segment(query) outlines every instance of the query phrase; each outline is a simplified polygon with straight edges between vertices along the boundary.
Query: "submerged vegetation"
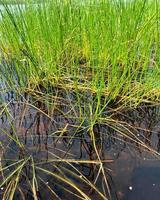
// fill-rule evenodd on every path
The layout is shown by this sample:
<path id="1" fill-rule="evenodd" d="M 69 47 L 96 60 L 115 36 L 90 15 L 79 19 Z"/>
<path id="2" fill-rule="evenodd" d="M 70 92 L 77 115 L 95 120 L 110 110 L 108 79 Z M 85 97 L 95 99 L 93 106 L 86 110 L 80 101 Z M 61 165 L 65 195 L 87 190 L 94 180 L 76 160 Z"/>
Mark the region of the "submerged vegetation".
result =
<path id="1" fill-rule="evenodd" d="M 63 0 L 21 1 L 14 2 L 14 6 L 8 1 L 0 0 L 0 54 L 1 58 L 0 75 L 0 92 L 1 136 L 6 136 L 1 145 L 3 150 L 1 172 L 3 177 L 0 186 L 4 188 L 3 199 L 8 200 L 15 198 L 26 199 L 26 195 L 22 188 L 27 185 L 30 189 L 30 196 L 35 200 L 42 199 L 39 195 L 39 180 L 54 197 L 53 199 L 61 199 L 56 192 L 56 185 L 66 192 L 70 193 L 77 199 L 115 199 L 111 194 L 104 164 L 111 161 L 102 158 L 102 140 L 107 139 L 109 131 L 103 132 L 103 129 L 110 129 L 129 139 L 158 156 L 160 154 L 144 143 L 133 134 L 136 128 L 134 125 L 122 120 L 125 115 L 119 119 L 115 117 L 124 111 L 149 106 L 154 106 L 160 103 L 160 4 L 158 0 L 118 0 L 81 1 L 75 0 Z M 52 139 L 55 146 L 60 140 L 67 142 L 67 149 L 60 147 L 59 151 L 63 152 L 63 157 L 48 149 L 45 141 L 45 150 L 49 155 L 45 161 L 40 161 L 35 154 L 26 149 L 26 137 L 36 137 L 39 145 L 42 132 L 42 140 L 45 133 L 46 141 L 48 137 Z M 68 155 L 71 145 L 77 138 L 83 148 L 89 156 L 74 157 L 75 152 Z M 79 166 L 81 164 L 98 171 L 96 177 L 88 178 L 82 173 Z M 18 155 L 12 159 L 7 158 L 8 149 L 12 149 Z M 49 184 L 44 174 L 56 180 L 54 186 Z M 90 187 L 88 196 L 81 186 Z M 100 177 L 102 181 L 101 188 L 96 187 Z M 2 126 L 5 117 L 8 121 L 6 127 Z M 98 196 L 91 197 L 94 190 Z M 43 132 L 42 123 L 44 128 Z"/>

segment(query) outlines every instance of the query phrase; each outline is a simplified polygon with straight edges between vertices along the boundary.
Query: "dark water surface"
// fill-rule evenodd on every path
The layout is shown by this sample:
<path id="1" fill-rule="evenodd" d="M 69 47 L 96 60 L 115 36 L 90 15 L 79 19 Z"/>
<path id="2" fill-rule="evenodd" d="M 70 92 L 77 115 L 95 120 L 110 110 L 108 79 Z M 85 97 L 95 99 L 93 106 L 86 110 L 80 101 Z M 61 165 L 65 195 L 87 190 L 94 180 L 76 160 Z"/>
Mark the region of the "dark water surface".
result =
<path id="1" fill-rule="evenodd" d="M 39 100 L 30 97 L 25 94 L 20 97 L 17 101 L 14 92 L 9 93 L 1 95 L 1 99 L 7 104 L 6 108 L 1 107 L 0 126 L 1 150 L 1 167 L 6 167 L 23 158 L 32 157 L 36 166 L 40 167 L 62 176 L 67 176 L 94 200 L 102 199 L 96 192 L 78 178 L 82 176 L 74 169 L 78 169 L 90 182 L 94 183 L 97 177 L 95 185 L 101 191 L 106 192 L 106 196 L 110 196 L 106 189 L 104 189 L 104 173 L 99 173 L 98 179 L 97 176 L 99 169 L 97 164 L 87 163 L 72 163 L 72 167 L 65 162 L 60 162 L 60 159 L 85 160 L 93 161 L 98 159 L 88 133 L 87 125 L 87 118 L 80 127 L 75 114 L 71 110 L 71 103 L 66 104 L 65 99 L 60 101 L 56 100 L 55 108 L 49 106 L 44 104 Z M 129 110 L 117 113 L 113 117 L 114 120 L 118 120 L 118 123 L 113 123 L 112 126 L 108 125 L 97 124 L 93 127 L 96 138 L 97 149 L 102 160 L 109 160 L 104 165 L 105 173 L 109 186 L 111 195 L 110 199 L 115 200 L 160 200 L 160 162 L 158 153 L 160 149 L 160 110 L 158 106 L 154 107 L 149 107 L 143 106 L 135 110 Z M 40 200 L 49 199 L 58 199 L 57 195 L 62 199 L 66 200 L 73 199 L 79 199 L 76 192 L 68 185 L 50 175 L 37 170 L 36 172 L 39 182 L 39 187 L 37 193 Z M 24 168 L 19 185 L 19 189 L 16 190 L 14 199 L 19 200 L 24 199 L 32 200 L 33 198 L 31 190 L 28 186 L 28 181 L 32 181 L 33 172 L 29 161 Z M 18 137 L 20 142 L 25 148 L 20 148 L 10 137 L 14 138 Z M 12 166 L 2 175 L 1 179 L 16 168 Z M 4 194 L 5 186 L 1 187 L 1 199 Z M 64 192 L 64 187 L 73 193 Z M 52 188 L 56 194 L 52 193 L 49 188 Z M 58 107 L 62 109 L 63 113 L 59 111 Z M 74 177 L 75 173 L 79 177 Z M 73 95 L 70 100 L 74 98 Z M 157 154 L 153 151 L 157 151 Z"/>

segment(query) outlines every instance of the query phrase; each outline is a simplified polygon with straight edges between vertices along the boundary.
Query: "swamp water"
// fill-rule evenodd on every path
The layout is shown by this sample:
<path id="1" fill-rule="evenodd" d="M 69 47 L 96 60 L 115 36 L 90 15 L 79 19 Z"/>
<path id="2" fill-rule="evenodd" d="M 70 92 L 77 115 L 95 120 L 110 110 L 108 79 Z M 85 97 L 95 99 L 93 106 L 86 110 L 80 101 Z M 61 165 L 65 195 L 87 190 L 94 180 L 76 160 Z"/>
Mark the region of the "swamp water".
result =
<path id="1" fill-rule="evenodd" d="M 160 147 L 160 111 L 159 107 L 147 107 L 143 106 L 137 109 L 117 113 L 112 117 L 124 125 L 122 130 L 117 123 L 111 126 L 99 124 L 94 125 L 94 131 L 96 138 L 96 142 L 97 150 L 101 159 L 104 163 L 105 173 L 99 171 L 99 164 L 93 162 L 98 159 L 88 133 L 87 122 L 79 126 L 74 112 L 70 110 L 69 104 L 66 104 L 65 99 L 60 99 L 56 100 L 57 104 L 55 107 L 49 110 L 43 103 L 27 96 L 22 96 L 20 100 L 15 100 L 16 96 L 12 92 L 3 97 L 7 104 L 6 109 L 1 109 L 0 127 L 1 149 L 1 168 L 7 167 L 1 175 L 1 182 L 12 172 L 16 169 L 17 164 L 12 165 L 22 159 L 26 159 L 30 157 L 34 160 L 34 164 L 37 168 L 35 173 L 38 181 L 37 195 L 40 200 L 49 199 L 61 199 L 65 200 L 74 199 L 79 199 L 77 191 L 57 176 L 68 178 L 86 193 L 92 200 L 103 199 L 96 191 L 83 181 L 81 181 L 81 177 L 83 176 L 92 183 L 104 194 L 112 200 L 159 200 L 160 190 L 160 162 L 158 154 Z M 17 188 L 15 192 L 14 199 L 18 200 L 25 199 L 32 200 L 33 198 L 31 189 L 29 185 L 33 178 L 33 165 L 30 160 L 25 165 Z M 7 185 L 1 186 L 1 199 L 5 192 Z M 107 177 L 109 192 L 104 183 L 104 173 Z M 40 168 L 54 173 L 54 177 L 45 171 L 37 170 Z M 20 142 L 24 148 L 20 147 L 13 139 Z M 83 163 L 74 161 L 79 160 L 88 161 Z M 60 105 L 62 112 L 56 108 Z M 74 99 L 74 93 L 69 97 Z"/>
<path id="2" fill-rule="evenodd" d="M 114 119 L 122 123 L 123 128 L 116 124 L 112 126 L 100 124 L 94 126 L 97 149 L 101 159 L 104 163 L 105 174 L 108 181 L 108 189 L 104 183 L 104 174 L 98 170 L 100 165 L 91 161 L 97 161 L 97 156 L 94 149 L 92 141 L 90 139 L 88 131 L 87 117 L 80 126 L 75 112 L 75 109 L 72 105 L 73 95 L 65 102 L 65 98 L 55 100 L 56 104 L 52 107 L 46 106 L 36 99 L 21 95 L 22 98 L 17 100 L 14 93 L 11 92 L 6 95 L 1 95 L 1 99 L 7 104 L 4 110 L 3 106 L 0 111 L 0 140 L 1 168 L 6 168 L 1 175 L 1 184 L 6 177 L 15 170 L 17 166 L 16 162 L 32 157 L 25 165 L 22 171 L 19 183 L 14 196 L 14 200 L 30 200 L 34 199 L 30 185 L 34 176 L 32 158 L 34 161 L 35 166 L 54 173 L 54 176 L 44 171 L 36 170 L 36 175 L 38 182 L 37 196 L 39 200 L 52 199 L 74 200 L 79 199 L 78 194 L 73 188 L 55 175 L 59 175 L 62 178 L 66 177 L 81 189 L 93 200 L 101 200 L 102 198 L 96 191 L 83 181 L 81 181 L 81 177 L 83 176 L 97 187 L 103 193 L 111 200 L 160 200 L 160 161 L 158 153 L 153 151 L 160 152 L 160 111 L 159 107 L 147 107 L 143 106 L 135 110 L 121 112 L 115 114 Z M 8 186 L 5 183 L 0 189 L 0 200 L 5 195 L 5 191 Z M 15 142 L 19 141 L 24 148 L 21 147 Z M 18 7 L 13 6 L 13 10 L 18 10 Z M 78 162 L 79 160 L 88 161 L 83 163 Z M 57 109 L 60 104 L 61 108 Z"/>

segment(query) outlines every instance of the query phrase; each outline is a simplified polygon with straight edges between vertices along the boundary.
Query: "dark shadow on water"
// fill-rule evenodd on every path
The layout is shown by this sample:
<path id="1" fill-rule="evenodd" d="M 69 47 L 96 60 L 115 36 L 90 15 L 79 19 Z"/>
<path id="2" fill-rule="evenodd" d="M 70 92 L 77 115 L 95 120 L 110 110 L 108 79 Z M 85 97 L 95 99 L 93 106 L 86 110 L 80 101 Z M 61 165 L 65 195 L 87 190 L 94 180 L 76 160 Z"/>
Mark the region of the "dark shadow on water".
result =
<path id="1" fill-rule="evenodd" d="M 152 167 L 139 167 L 134 169 L 131 180 L 131 187 L 130 185 L 123 199 L 124 200 L 158 200 L 160 195 L 160 167 L 154 167 L 150 166 Z"/>

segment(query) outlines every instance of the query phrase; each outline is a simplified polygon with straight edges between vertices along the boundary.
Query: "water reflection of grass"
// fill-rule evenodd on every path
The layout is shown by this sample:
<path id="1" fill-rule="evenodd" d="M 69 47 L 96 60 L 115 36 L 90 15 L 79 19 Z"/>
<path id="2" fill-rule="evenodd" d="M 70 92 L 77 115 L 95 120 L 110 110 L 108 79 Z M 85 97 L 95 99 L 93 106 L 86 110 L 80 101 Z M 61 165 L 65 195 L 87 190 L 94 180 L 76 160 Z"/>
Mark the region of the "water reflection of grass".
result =
<path id="1" fill-rule="evenodd" d="M 1 56 L 2 64 L 0 69 L 1 73 L 0 76 L 3 83 L 1 86 L 1 95 L 10 90 L 11 101 L 7 104 L 2 97 L 2 109 L 6 109 L 12 102 L 20 96 L 25 106 L 21 116 L 23 120 L 27 112 L 25 105 L 30 106 L 46 116 L 52 121 L 54 121 L 53 115 L 56 113 L 64 118 L 63 122 L 65 125 L 56 131 L 58 136 L 62 138 L 68 134 L 67 124 L 74 123 L 75 132 L 72 136 L 73 139 L 80 130 L 80 128 L 85 127 L 82 131 L 88 135 L 94 149 L 100 172 L 104 175 L 104 187 L 108 189 L 108 185 L 102 160 L 97 146 L 96 139 L 101 136 L 99 132 L 99 125 L 104 124 L 109 125 L 124 136 L 131 137 L 131 131 L 129 136 L 126 128 L 123 123 L 117 128 L 119 122 L 114 119 L 114 114 L 126 108 L 136 107 L 145 103 L 149 103 L 154 104 L 159 103 L 160 87 L 159 80 L 160 76 L 159 65 L 159 36 L 160 32 L 159 27 L 159 5 L 158 1 L 148 1 L 136 0 L 127 2 L 123 1 L 91 1 L 86 4 L 75 1 L 63 0 L 61 1 L 47 0 L 37 5 L 29 3 L 34 1 L 27 1 L 23 7 L 19 6 L 13 7 L 7 6 L 6 1 L 0 0 L 5 9 L 1 12 L 2 18 L 0 22 L 0 34 Z M 30 184 L 35 199 L 36 199 L 37 181 L 36 183 L 34 160 L 29 157 L 32 166 L 33 178 Z M 19 175 L 28 160 L 23 160 L 20 164 L 13 179 L 9 183 L 8 187 L 19 181 Z M 71 187 L 77 190 L 82 198 L 87 198 L 81 189 L 81 193 L 78 187 L 69 182 Z M 38 169 L 55 177 L 56 175 L 52 172 L 43 170 L 39 168 Z M 17 134 L 9 136 L 18 142 Z M 40 118 L 36 119 L 36 124 L 40 123 Z M 106 190 L 103 190 L 102 199 Z M 39 128 L 35 131 L 39 134 Z M 64 177 L 60 176 L 61 182 Z M 67 164 L 72 163 L 66 160 Z M 7 184 L 8 179 L 3 183 Z M 7 112 L 9 116 L 10 111 Z M 8 136 L 10 135 L 5 131 Z M 20 143 L 17 144 L 21 147 Z"/>

